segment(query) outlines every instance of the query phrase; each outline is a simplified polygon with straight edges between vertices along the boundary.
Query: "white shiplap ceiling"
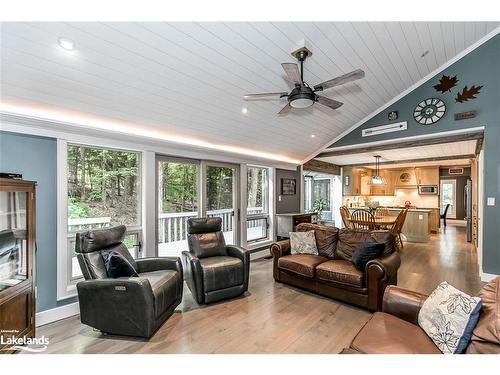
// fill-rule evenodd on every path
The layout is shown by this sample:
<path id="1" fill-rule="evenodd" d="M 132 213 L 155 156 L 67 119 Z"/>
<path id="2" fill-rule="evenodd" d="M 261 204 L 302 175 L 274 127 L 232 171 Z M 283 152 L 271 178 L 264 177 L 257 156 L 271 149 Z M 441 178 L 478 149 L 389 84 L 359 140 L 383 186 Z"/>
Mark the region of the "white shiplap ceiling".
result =
<path id="1" fill-rule="evenodd" d="M 141 23 L 126 22 L 122 23 L 1 23 L 1 101 L 14 107 L 18 105 L 77 112 L 106 119 L 131 123 L 143 128 L 216 144 L 240 147 L 301 160 L 448 61 L 497 27 L 498 23 L 475 22 L 419 23 L 410 22 L 376 23 L 270 23 Z M 305 63 L 305 81 L 315 84 L 359 68 L 367 72 L 364 79 L 327 91 L 327 96 L 346 103 L 336 111 L 317 106 L 282 117 L 276 115 L 287 101 L 281 100 L 243 102 L 242 97 L 245 93 L 290 90 L 279 63 L 294 61 L 290 54 L 305 39 L 313 54 Z M 76 43 L 76 53 L 67 53 L 57 46 L 58 37 L 68 37 Z M 248 114 L 242 114 L 242 107 L 248 108 Z"/>
<path id="2" fill-rule="evenodd" d="M 339 165 L 356 165 L 365 163 L 370 164 L 375 162 L 375 155 L 380 155 L 380 163 L 398 161 L 403 163 L 406 160 L 412 160 L 461 156 L 464 155 L 474 155 L 476 150 L 477 140 L 471 140 L 458 142 L 437 144 L 386 150 L 380 150 L 369 152 L 358 153 L 320 158 L 317 159 Z M 438 164 L 448 163 L 440 161 Z"/>

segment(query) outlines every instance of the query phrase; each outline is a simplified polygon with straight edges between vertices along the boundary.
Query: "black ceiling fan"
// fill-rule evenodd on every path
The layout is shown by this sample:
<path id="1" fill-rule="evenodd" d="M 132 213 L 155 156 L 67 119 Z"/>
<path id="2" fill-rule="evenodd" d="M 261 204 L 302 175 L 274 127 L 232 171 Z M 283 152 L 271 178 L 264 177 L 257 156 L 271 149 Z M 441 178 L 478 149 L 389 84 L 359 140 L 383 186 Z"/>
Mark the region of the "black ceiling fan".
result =
<path id="1" fill-rule="evenodd" d="M 305 59 L 313 54 L 307 48 L 303 47 L 291 53 L 300 63 L 300 71 L 297 63 L 283 63 L 281 64 L 287 76 L 288 81 L 295 85 L 294 89 L 289 92 L 272 92 L 266 93 L 248 94 L 244 96 L 245 100 L 265 99 L 270 97 L 287 98 L 288 104 L 277 114 L 282 115 L 288 113 L 292 107 L 300 109 L 309 107 L 316 102 L 329 108 L 336 109 L 343 105 L 343 103 L 323 96 L 318 95 L 315 93 L 359 79 L 363 78 L 365 74 L 363 70 L 359 69 L 353 71 L 321 83 L 316 85 L 312 88 L 303 80 L 303 66 Z"/>

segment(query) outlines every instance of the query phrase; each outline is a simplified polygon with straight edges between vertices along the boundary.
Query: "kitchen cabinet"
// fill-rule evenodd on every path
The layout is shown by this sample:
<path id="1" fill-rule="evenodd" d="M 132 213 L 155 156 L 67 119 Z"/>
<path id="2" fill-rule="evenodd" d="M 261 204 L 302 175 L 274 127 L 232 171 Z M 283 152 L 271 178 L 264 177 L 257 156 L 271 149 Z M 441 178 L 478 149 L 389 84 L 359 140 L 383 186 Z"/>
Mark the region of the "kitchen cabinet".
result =
<path id="1" fill-rule="evenodd" d="M 405 168 L 407 169 L 402 169 L 397 172 L 397 176 L 395 184 L 396 189 L 397 188 L 416 188 L 417 186 L 417 180 L 414 168 Z"/>
<path id="2" fill-rule="evenodd" d="M 394 181 L 396 174 L 394 171 L 388 170 L 380 170 L 380 174 L 384 179 L 386 181 L 386 185 L 371 185 L 371 195 L 382 196 L 392 196 L 395 194 Z"/>
<path id="3" fill-rule="evenodd" d="M 364 168 L 352 168 L 352 195 L 370 195 L 369 185 L 366 184 L 368 180 L 366 177 L 371 177 L 371 170 Z"/>
<path id="4" fill-rule="evenodd" d="M 421 167 L 415 169 L 415 173 L 418 186 L 419 185 L 439 185 L 439 168 L 436 167 L 432 168 L 421 168 Z"/>

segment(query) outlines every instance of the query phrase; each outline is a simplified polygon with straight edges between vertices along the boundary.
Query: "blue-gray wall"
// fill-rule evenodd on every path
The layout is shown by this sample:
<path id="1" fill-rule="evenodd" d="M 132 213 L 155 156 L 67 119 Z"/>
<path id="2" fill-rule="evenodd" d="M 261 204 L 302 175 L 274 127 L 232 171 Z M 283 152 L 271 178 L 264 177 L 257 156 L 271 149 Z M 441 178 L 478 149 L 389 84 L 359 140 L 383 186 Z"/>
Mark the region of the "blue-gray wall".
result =
<path id="1" fill-rule="evenodd" d="M 22 173 L 23 179 L 37 181 L 36 194 L 36 241 L 37 245 L 36 264 L 36 275 L 37 295 L 36 308 L 37 312 L 43 311 L 76 301 L 75 297 L 57 302 L 57 213 L 56 166 L 57 148 L 55 139 L 0 132 L 0 172 Z"/>
<path id="2" fill-rule="evenodd" d="M 331 146 L 342 146 L 402 137 L 412 136 L 481 126 L 485 127 L 484 155 L 485 163 L 485 194 L 483 223 L 484 227 L 483 248 L 483 271 L 487 273 L 500 274 L 500 248 L 499 243 L 500 213 L 500 60 L 500 34 L 491 39 L 386 109 L 366 122 Z M 422 100 L 431 97 L 441 98 L 447 106 L 446 114 L 439 122 L 430 126 L 422 126 L 413 120 L 413 111 L 416 105 Z M 408 121 L 408 130 L 397 133 L 388 133 L 376 136 L 366 137 L 361 137 L 361 129 L 389 123 L 387 119 L 387 113 L 393 110 L 399 111 L 399 118 L 395 122 Z M 458 90 L 462 90 L 465 85 L 483 85 L 481 92 L 477 95 L 477 99 L 462 103 L 455 102 L 454 98 Z M 432 86 L 437 83 L 442 74 L 453 76 L 456 75 L 459 80 L 458 85 L 452 89 L 452 93 L 443 94 L 436 92 Z M 477 111 L 477 117 L 473 119 L 454 121 L 453 113 L 471 110 Z M 496 206 L 486 206 L 486 197 L 496 197 Z"/>

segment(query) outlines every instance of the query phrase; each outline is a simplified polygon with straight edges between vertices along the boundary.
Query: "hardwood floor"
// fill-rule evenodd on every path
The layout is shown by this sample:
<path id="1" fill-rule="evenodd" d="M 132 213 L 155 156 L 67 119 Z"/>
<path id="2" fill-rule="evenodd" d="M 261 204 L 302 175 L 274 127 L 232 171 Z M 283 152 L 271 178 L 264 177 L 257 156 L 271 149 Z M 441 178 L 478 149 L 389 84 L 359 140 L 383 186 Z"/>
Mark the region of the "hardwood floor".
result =
<path id="1" fill-rule="evenodd" d="M 113 336 L 104 336 L 91 328 L 80 323 L 78 315 L 41 327 L 37 331 L 37 337 L 44 335 L 51 340 L 46 353 L 337 353 L 347 346 L 371 315 L 366 311 L 341 302 L 321 297 L 274 281 L 272 277 L 272 261 L 268 259 L 252 261 L 249 293 L 241 298 L 201 307 L 196 304 L 187 288 L 182 302 L 177 311 L 156 333 L 149 341 Z M 439 282 L 446 280 L 458 288 L 469 293 L 476 293 L 480 287 L 475 250 L 465 240 L 465 227 L 448 226 L 445 232 L 432 236 L 428 244 L 407 243 L 401 253 L 402 259 L 398 285 L 425 293 L 431 292 Z"/>

